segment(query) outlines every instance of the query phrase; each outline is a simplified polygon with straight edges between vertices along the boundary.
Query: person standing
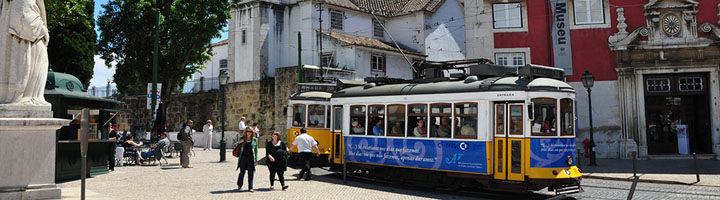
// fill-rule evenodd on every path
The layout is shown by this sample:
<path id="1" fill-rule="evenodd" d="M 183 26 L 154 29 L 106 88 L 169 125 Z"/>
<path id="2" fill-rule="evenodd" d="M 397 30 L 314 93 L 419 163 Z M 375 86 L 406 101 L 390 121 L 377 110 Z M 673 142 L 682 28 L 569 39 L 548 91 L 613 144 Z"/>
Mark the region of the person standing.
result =
<path id="1" fill-rule="evenodd" d="M 245 174 L 247 170 L 248 178 L 248 192 L 254 192 L 253 187 L 253 179 L 254 175 L 255 167 L 258 164 L 257 159 L 257 139 L 254 137 L 255 133 L 251 127 L 247 127 L 244 132 L 243 136 L 238 143 L 236 144 L 240 146 L 240 154 L 238 158 L 238 164 L 236 170 L 240 169 L 237 181 L 238 191 L 240 191 L 242 187 Z"/>
<path id="2" fill-rule="evenodd" d="M 286 144 L 280 140 L 280 132 L 274 131 L 271 136 L 271 141 L 268 141 L 266 145 L 266 156 L 269 161 L 267 164 L 270 174 L 270 190 L 274 189 L 274 185 L 275 175 L 277 174 L 283 191 L 289 187 L 285 184 L 284 173 L 287 169 L 286 164 L 287 152 L 287 148 Z"/>
<path id="3" fill-rule="evenodd" d="M 211 120 L 207 120 L 205 125 L 203 127 L 203 132 L 206 138 L 205 142 L 204 151 L 207 150 L 212 150 L 212 139 L 213 129 L 214 127 Z"/>
<path id="4" fill-rule="evenodd" d="M 194 124 L 192 120 L 187 120 L 183 127 L 179 133 L 178 135 L 178 139 L 182 141 L 182 145 L 183 149 L 181 153 L 181 164 L 183 168 L 192 168 L 189 164 L 189 154 L 193 146 L 194 140 L 193 142 L 192 135 L 192 128 L 193 124 Z"/>
<path id="5" fill-rule="evenodd" d="M 261 131 L 258 126 L 258 123 L 257 122 L 253 122 L 252 124 L 252 128 L 254 129 L 256 135 L 254 136 L 257 138 L 259 138 L 261 135 Z"/>
<path id="6" fill-rule="evenodd" d="M 239 128 L 238 130 L 241 131 L 245 130 L 247 127 L 245 123 L 246 119 L 246 117 L 244 116 L 242 116 L 238 124 Z"/>
<path id="7" fill-rule="evenodd" d="M 312 149 L 316 149 L 316 156 L 319 157 L 320 153 L 318 147 L 317 148 L 318 143 L 312 136 L 308 135 L 306 129 L 302 128 L 300 131 L 301 135 L 296 137 L 294 141 L 293 140 L 293 145 L 290 149 L 297 147 L 300 154 L 302 164 L 302 168 L 299 174 L 298 179 L 302 179 L 303 175 L 305 175 L 305 180 L 311 180 L 311 172 L 310 170 L 311 166 L 310 160 L 312 156 Z"/>
<path id="8" fill-rule="evenodd" d="M 109 123 L 108 129 L 109 127 L 108 138 L 111 142 L 109 146 L 110 151 L 108 156 L 109 166 L 108 166 L 110 171 L 114 171 L 115 161 L 116 147 L 118 135 L 116 130 L 113 128 L 113 124 Z"/>

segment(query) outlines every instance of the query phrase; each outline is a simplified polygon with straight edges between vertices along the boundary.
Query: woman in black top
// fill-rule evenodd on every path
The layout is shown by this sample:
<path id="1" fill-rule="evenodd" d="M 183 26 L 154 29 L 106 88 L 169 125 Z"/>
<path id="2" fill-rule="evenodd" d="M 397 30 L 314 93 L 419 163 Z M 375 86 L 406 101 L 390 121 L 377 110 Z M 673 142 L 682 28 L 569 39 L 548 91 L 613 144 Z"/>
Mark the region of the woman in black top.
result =
<path id="1" fill-rule="evenodd" d="M 286 170 L 286 156 L 288 155 L 287 148 L 286 144 L 280 140 L 279 132 L 276 131 L 272 133 L 272 140 L 267 142 L 266 147 L 266 155 L 269 161 L 267 165 L 270 172 L 270 188 L 273 189 L 275 174 L 277 174 L 279 178 L 283 191 L 289 187 L 285 184 L 284 173 Z"/>

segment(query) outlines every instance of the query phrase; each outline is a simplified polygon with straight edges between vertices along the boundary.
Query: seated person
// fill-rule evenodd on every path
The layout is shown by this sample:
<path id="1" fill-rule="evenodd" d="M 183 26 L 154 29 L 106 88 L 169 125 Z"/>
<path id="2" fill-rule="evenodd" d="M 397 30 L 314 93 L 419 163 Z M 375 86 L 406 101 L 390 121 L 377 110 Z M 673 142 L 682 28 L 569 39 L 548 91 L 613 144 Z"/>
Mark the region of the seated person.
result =
<path id="1" fill-rule="evenodd" d="M 431 135 L 429 136 L 434 137 L 438 137 L 438 126 L 436 125 L 436 121 L 434 117 L 431 117 L 429 126 Z"/>
<path id="2" fill-rule="evenodd" d="M 361 126 L 361 124 L 356 121 L 353 121 L 351 125 L 352 125 L 352 133 L 355 134 L 364 134 L 365 128 Z"/>
<path id="3" fill-rule="evenodd" d="M 374 135 L 379 136 L 383 136 L 384 134 L 384 129 L 383 122 L 384 120 L 380 119 L 382 120 L 378 120 L 378 121 L 374 127 L 373 126 L 373 131 Z"/>
<path id="4" fill-rule="evenodd" d="M 404 135 L 403 126 L 401 122 L 399 121 L 394 123 L 396 124 L 392 127 L 390 135 Z"/>
<path id="5" fill-rule="evenodd" d="M 151 145 L 150 150 L 144 153 L 142 153 L 141 157 L 144 159 L 148 159 L 151 155 L 156 154 L 160 155 L 160 151 L 162 151 L 162 147 L 167 146 L 170 144 L 170 140 L 167 137 L 166 133 L 162 133 L 160 136 L 161 139 L 155 144 Z"/>
<path id="6" fill-rule="evenodd" d="M 460 129 L 460 135 L 463 136 L 473 136 L 477 134 L 474 127 L 471 124 L 471 122 L 466 122 Z"/>
<path id="7" fill-rule="evenodd" d="M 139 151 L 130 149 L 128 148 L 135 147 L 139 147 L 142 145 L 137 143 L 136 143 L 132 140 L 134 140 L 134 136 L 132 134 L 128 134 L 130 135 L 127 135 L 126 140 L 123 144 L 123 147 L 126 148 L 125 154 L 125 158 L 126 157 L 132 156 L 135 161 L 137 165 L 140 165 L 140 160 L 143 160 Z"/>
<path id="8" fill-rule="evenodd" d="M 417 121 L 417 125 L 414 129 L 413 131 L 413 135 L 417 137 L 426 137 L 427 135 L 427 131 L 425 127 L 424 126 L 424 121 L 421 119 Z"/>
<path id="9" fill-rule="evenodd" d="M 450 138 L 451 129 L 449 119 L 446 117 L 442 117 L 441 119 L 441 123 L 438 129 L 438 133 L 437 136 L 440 137 Z"/>

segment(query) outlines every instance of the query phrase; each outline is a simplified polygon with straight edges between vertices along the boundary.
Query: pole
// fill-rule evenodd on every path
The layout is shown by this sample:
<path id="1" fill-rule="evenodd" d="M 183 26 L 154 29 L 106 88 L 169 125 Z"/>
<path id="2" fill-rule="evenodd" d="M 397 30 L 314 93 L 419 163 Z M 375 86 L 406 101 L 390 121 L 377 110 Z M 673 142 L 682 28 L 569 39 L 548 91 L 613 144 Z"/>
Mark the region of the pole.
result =
<path id="1" fill-rule="evenodd" d="M 320 29 L 319 38 L 319 58 L 320 62 L 319 66 L 320 70 L 319 74 L 322 79 L 323 76 L 322 55 L 322 48 L 323 50 L 322 43 L 323 34 L 322 31 L 322 18 L 323 4 L 323 0 L 320 0 L 319 3 L 319 31 Z"/>
<path id="2" fill-rule="evenodd" d="M 157 96 L 158 67 L 159 47 L 159 31 L 160 19 L 161 15 L 159 11 L 157 11 L 157 15 L 155 31 L 154 38 L 153 64 L 152 75 L 152 92 L 151 97 L 152 95 L 151 108 L 151 118 L 152 116 L 154 120 L 155 119 L 155 115 Z"/>
<path id="3" fill-rule="evenodd" d="M 633 160 L 633 177 L 637 177 L 637 152 L 632 152 Z"/>
<path id="4" fill-rule="evenodd" d="M 87 168 L 87 153 L 88 145 L 89 123 L 89 108 L 83 108 L 81 115 L 81 132 L 80 137 L 81 143 L 81 200 L 85 200 L 85 195 Z"/>
<path id="5" fill-rule="evenodd" d="M 222 99 L 221 112 L 221 130 L 220 151 L 220 162 L 224 162 L 226 159 L 226 143 L 224 135 L 225 129 L 225 120 L 226 114 L 225 116 L 226 102 L 226 86 L 221 86 Z"/>
<path id="6" fill-rule="evenodd" d="M 301 32 L 298 32 L 298 83 L 302 83 L 303 82 L 302 57 L 301 53 L 302 51 Z"/>
<path id="7" fill-rule="evenodd" d="M 591 89 L 589 88 L 587 89 L 588 93 L 589 115 L 590 135 L 590 162 L 589 166 L 597 166 L 596 159 L 595 145 L 594 138 L 593 129 L 592 110 L 592 106 Z"/>
<path id="8" fill-rule="evenodd" d="M 700 181 L 699 171 L 698 169 L 697 158 L 696 153 L 693 153 L 694 166 L 696 174 L 696 180 L 698 184 Z"/>

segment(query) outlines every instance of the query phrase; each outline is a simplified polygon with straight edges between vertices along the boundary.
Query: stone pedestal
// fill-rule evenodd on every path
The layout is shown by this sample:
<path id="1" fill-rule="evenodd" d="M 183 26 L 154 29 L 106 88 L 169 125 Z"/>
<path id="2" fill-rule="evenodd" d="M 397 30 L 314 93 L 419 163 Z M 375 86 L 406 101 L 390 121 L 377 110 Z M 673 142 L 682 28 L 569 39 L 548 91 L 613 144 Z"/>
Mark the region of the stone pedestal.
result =
<path id="1" fill-rule="evenodd" d="M 52 118 L 52 112 L 49 106 L 23 106 L 2 104 L 0 108 L 0 178 L 0 199 L 59 199 L 62 191 L 55 184 L 56 130 L 69 124 L 70 120 Z"/>

